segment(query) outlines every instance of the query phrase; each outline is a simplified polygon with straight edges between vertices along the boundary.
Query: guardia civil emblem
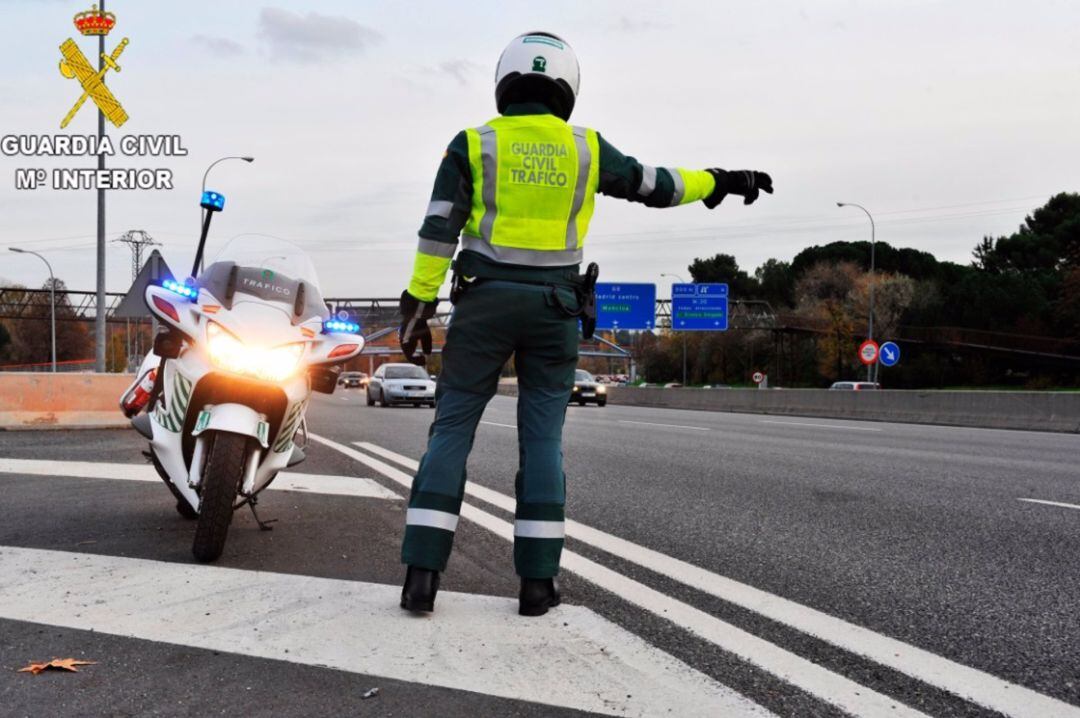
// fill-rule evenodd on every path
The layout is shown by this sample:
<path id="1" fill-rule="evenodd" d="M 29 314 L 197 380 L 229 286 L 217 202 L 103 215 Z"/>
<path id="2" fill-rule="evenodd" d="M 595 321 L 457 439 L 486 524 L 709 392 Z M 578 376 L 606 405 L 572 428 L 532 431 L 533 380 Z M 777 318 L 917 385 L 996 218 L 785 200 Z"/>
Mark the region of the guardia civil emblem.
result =
<path id="1" fill-rule="evenodd" d="M 101 53 L 102 67 L 96 71 L 73 39 L 69 38 L 59 47 L 63 57 L 59 65 L 60 72 L 65 78 L 77 80 L 83 92 L 61 123 L 62 130 L 68 125 L 89 97 L 105 116 L 117 129 L 127 121 L 128 115 L 120 103 L 105 84 L 105 75 L 111 69 L 119 73 L 121 68 L 116 62 L 129 42 L 125 36 L 110 54 Z M 95 4 L 90 10 L 76 14 L 73 19 L 74 26 L 85 36 L 107 36 L 116 24 L 116 18 L 113 13 L 100 11 Z"/>

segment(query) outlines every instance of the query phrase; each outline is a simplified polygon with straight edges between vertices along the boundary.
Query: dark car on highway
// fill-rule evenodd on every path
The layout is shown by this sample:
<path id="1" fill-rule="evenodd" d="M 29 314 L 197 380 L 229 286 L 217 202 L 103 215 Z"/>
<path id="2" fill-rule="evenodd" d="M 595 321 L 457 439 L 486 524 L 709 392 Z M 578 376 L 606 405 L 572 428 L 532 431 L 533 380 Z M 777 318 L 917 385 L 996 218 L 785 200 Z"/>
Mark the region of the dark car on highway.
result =
<path id="1" fill-rule="evenodd" d="M 607 401 L 607 388 L 596 380 L 589 372 L 578 369 L 575 374 L 575 383 L 570 398 L 570 402 L 575 402 L 583 406 L 588 403 L 594 403 L 601 407 L 605 406 Z"/>
<path id="2" fill-rule="evenodd" d="M 339 377 L 337 382 L 339 386 L 347 388 L 363 388 L 367 386 L 368 382 L 368 375 L 363 372 L 343 372 Z"/>

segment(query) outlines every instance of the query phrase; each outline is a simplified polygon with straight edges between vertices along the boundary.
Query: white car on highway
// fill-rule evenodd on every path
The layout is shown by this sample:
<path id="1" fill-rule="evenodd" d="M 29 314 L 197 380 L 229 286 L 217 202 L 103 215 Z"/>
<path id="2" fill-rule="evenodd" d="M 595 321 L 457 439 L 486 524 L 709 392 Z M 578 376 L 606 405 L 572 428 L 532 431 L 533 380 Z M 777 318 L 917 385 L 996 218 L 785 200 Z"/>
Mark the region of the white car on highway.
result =
<path id="1" fill-rule="evenodd" d="M 849 391 L 858 391 L 877 390 L 881 388 L 879 383 L 873 382 L 847 381 L 839 381 L 834 383 L 830 386 L 830 390 Z"/>
<path id="2" fill-rule="evenodd" d="M 434 408 L 436 403 L 435 392 L 436 381 L 421 367 L 410 363 L 388 363 L 379 367 L 369 381 L 367 388 L 367 405 L 372 406 L 378 403 L 385 407 L 397 404 L 411 404 L 416 407 L 425 404 Z"/>

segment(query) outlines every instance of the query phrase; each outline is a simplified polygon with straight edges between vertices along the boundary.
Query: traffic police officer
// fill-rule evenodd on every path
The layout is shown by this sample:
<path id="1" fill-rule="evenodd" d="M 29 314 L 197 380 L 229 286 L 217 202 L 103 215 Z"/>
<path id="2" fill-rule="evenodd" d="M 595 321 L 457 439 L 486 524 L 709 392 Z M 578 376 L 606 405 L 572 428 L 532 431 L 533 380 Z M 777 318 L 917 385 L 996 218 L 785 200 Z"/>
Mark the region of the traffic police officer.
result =
<path id="1" fill-rule="evenodd" d="M 560 601 L 556 578 L 564 541 L 565 478 L 562 466 L 561 433 L 577 362 L 579 317 L 586 298 L 579 266 L 597 192 L 659 209 L 702 201 L 711 210 L 728 194 L 741 195 L 747 205 L 772 188 L 770 176 L 756 171 L 692 170 L 648 166 L 620 153 L 593 129 L 568 125 L 579 88 L 579 65 L 573 50 L 561 37 L 536 31 L 515 38 L 504 51 L 496 68 L 496 104 L 501 116 L 458 134 L 451 142 L 440 165 L 419 239 L 412 278 L 401 298 L 401 345 L 406 356 L 419 364 L 431 350 L 430 319 L 460 237 L 461 249 L 454 264 L 454 309 L 443 352 L 435 418 L 429 433 L 429 444 L 411 488 L 402 553 L 407 572 L 400 605 L 412 611 L 430 611 L 452 547 L 466 480 L 466 462 L 482 412 L 496 391 L 501 368 L 513 356 L 518 382 L 517 416 L 520 465 L 515 484 L 514 563 L 521 582 L 519 613 L 540 616 Z"/>

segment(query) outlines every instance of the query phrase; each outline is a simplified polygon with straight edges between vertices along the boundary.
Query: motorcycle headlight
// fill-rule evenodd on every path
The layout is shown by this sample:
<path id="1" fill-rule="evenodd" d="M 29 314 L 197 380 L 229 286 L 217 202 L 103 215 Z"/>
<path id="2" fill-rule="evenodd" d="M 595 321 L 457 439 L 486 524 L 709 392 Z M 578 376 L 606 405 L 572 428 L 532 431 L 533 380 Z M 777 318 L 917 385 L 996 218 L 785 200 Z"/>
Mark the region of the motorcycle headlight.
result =
<path id="1" fill-rule="evenodd" d="M 304 352 L 304 343 L 294 343 L 272 348 L 249 347 L 216 322 L 209 322 L 207 326 L 207 340 L 208 352 L 211 362 L 219 368 L 229 372 L 241 374 L 268 381 L 282 381 L 294 373 Z"/>

